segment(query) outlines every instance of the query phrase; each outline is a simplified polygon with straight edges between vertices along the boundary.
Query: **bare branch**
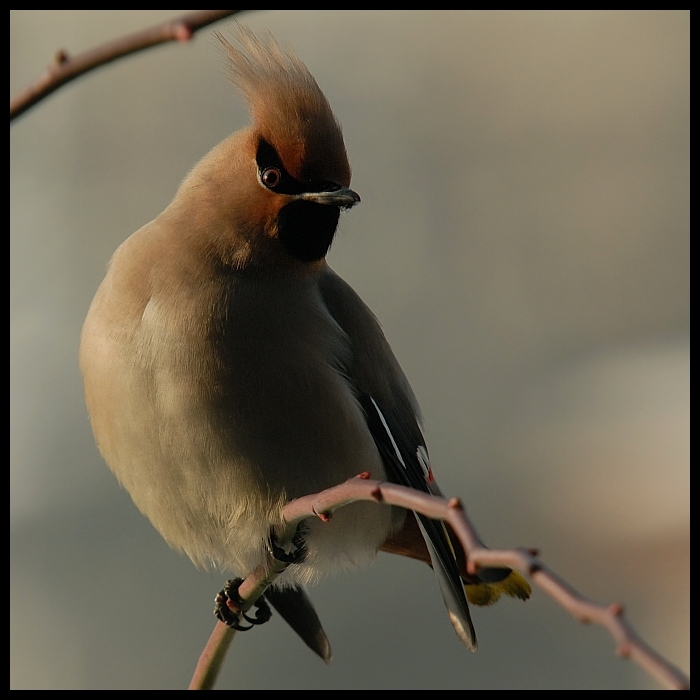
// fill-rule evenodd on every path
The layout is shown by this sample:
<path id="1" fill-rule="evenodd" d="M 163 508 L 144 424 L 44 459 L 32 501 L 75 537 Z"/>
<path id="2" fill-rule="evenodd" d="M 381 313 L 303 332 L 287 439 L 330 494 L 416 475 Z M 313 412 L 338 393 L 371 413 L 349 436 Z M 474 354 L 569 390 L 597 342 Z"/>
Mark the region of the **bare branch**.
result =
<path id="1" fill-rule="evenodd" d="M 218 621 L 200 657 L 188 689 L 193 690 L 208 690 L 213 689 L 227 651 L 235 634 L 235 630 Z"/>
<path id="2" fill-rule="evenodd" d="M 616 642 L 618 655 L 632 660 L 667 689 L 689 689 L 689 679 L 679 670 L 643 641 L 624 617 L 622 604 L 614 603 L 606 606 L 587 599 L 553 571 L 545 566 L 537 555 L 537 550 L 521 548 L 505 550 L 492 550 L 487 548 L 480 539 L 474 526 L 467 517 L 459 499 L 445 499 L 394 484 L 372 480 L 365 473 L 330 489 L 292 501 L 285 506 L 283 513 L 287 526 L 282 536 L 290 537 L 299 522 L 310 517 L 319 517 L 326 522 L 334 510 L 355 501 L 366 500 L 402 507 L 448 523 L 460 540 L 466 555 L 466 572 L 472 574 L 486 566 L 506 566 L 519 570 L 580 622 L 592 622 L 605 627 Z M 227 635 L 223 623 L 218 623 L 201 657 L 193 678 L 191 689 L 212 688 L 224 653 L 218 645 L 229 645 L 233 635 L 233 630 Z M 249 608 L 275 577 L 261 568 L 250 574 L 239 588 L 239 594 Z M 218 661 L 217 669 L 212 672 L 205 665 L 210 658 Z M 206 679 L 211 685 L 201 686 L 195 685 L 195 679 Z"/>
<path id="3" fill-rule="evenodd" d="M 65 50 L 58 50 L 53 61 L 39 78 L 10 99 L 10 122 L 66 83 L 96 68 L 133 53 L 170 41 L 188 41 L 200 29 L 215 22 L 246 10 L 201 10 L 184 15 L 180 17 L 136 33 L 125 36 L 97 47 L 75 57 L 70 57 Z"/>

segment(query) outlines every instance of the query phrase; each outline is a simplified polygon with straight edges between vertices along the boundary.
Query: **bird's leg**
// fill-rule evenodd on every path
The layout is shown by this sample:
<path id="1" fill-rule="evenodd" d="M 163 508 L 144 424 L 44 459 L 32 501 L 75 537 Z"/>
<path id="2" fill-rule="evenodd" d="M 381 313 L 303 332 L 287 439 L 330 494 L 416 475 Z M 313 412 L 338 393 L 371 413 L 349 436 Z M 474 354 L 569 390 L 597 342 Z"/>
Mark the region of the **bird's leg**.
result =
<path id="1" fill-rule="evenodd" d="M 269 620 L 271 616 L 271 611 L 262 594 L 253 605 L 257 609 L 254 616 L 247 615 L 243 608 L 245 604 L 238 591 L 239 587 L 243 582 L 243 578 L 236 578 L 227 581 L 224 587 L 216 596 L 214 613 L 217 618 L 229 627 L 239 631 L 246 631 Z M 303 561 L 306 554 L 305 537 L 308 531 L 308 526 L 301 521 L 291 534 L 278 535 L 272 529 L 267 544 L 268 550 L 273 560 L 271 578 L 268 584 L 284 571 L 289 565 Z M 245 626 L 243 620 L 250 624 Z"/>
<path id="2" fill-rule="evenodd" d="M 243 611 L 243 602 L 237 590 L 243 581 L 240 577 L 226 581 L 224 588 L 216 595 L 214 614 L 221 622 L 238 631 L 246 631 L 257 625 L 267 622 L 271 616 L 271 610 L 262 595 L 253 605 L 256 609 L 255 615 L 251 617 Z M 241 623 L 241 618 L 248 622 L 248 626 Z"/>

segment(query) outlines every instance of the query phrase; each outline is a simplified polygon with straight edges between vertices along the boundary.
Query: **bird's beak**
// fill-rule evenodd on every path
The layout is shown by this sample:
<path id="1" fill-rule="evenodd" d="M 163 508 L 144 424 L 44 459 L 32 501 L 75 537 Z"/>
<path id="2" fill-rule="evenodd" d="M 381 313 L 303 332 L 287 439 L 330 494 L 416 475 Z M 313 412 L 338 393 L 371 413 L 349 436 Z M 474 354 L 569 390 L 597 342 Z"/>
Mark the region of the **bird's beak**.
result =
<path id="1" fill-rule="evenodd" d="M 308 192 L 297 195 L 297 198 L 304 200 L 326 205 L 338 207 L 342 209 L 348 209 L 361 201 L 359 195 L 351 189 L 346 187 L 341 187 L 338 189 L 319 192 Z"/>

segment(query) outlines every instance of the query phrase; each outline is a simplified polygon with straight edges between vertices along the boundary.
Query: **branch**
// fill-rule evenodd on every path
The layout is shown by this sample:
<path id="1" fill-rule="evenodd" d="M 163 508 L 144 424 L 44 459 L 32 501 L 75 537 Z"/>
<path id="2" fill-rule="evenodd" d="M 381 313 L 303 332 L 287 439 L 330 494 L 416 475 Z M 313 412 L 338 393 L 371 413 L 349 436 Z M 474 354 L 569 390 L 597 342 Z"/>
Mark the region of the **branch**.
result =
<path id="1" fill-rule="evenodd" d="M 10 122 L 66 83 L 96 68 L 133 53 L 170 41 L 188 41 L 200 29 L 215 22 L 246 10 L 199 10 L 136 33 L 128 35 L 102 45 L 75 57 L 70 57 L 65 50 L 58 50 L 53 61 L 39 78 L 10 99 Z"/>
<path id="2" fill-rule="evenodd" d="M 689 679 L 678 669 L 660 655 L 643 640 L 624 617 L 622 604 L 616 603 L 605 606 L 586 598 L 539 560 L 537 550 L 520 548 L 505 550 L 491 550 L 484 545 L 457 498 L 447 499 L 430 495 L 399 485 L 371 480 L 366 473 L 327 490 L 291 501 L 284 507 L 283 514 L 286 525 L 282 537 L 292 537 L 298 523 L 307 518 L 316 516 L 327 522 L 334 510 L 355 501 L 365 500 L 402 507 L 448 523 L 459 539 L 466 554 L 466 573 L 473 574 L 485 566 L 505 566 L 519 570 L 580 622 L 592 622 L 605 627 L 616 642 L 618 655 L 632 660 L 667 689 L 685 690 L 689 688 Z M 203 689 L 212 687 L 226 651 L 235 632 L 219 621 L 201 656 L 189 689 Z M 247 610 L 271 582 L 270 573 L 261 567 L 248 576 L 238 590 Z M 209 660 L 214 660 L 218 665 L 213 669 Z"/>
<path id="3" fill-rule="evenodd" d="M 187 690 L 209 690 L 213 688 L 227 652 L 235 634 L 235 630 L 218 621 L 200 657 L 189 686 Z"/>

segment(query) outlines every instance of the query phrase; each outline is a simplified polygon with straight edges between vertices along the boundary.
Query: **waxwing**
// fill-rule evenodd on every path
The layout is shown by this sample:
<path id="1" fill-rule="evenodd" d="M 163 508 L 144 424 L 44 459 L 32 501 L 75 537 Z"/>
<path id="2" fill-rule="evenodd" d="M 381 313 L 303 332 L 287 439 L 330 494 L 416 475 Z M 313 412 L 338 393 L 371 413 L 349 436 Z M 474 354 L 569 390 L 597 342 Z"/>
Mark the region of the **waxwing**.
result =
<path id="1" fill-rule="evenodd" d="M 438 495 L 420 424 L 417 401 L 373 313 L 325 261 L 341 213 L 361 200 L 349 186 L 351 173 L 340 127 L 314 78 L 295 54 L 240 27 L 235 46 L 224 39 L 232 81 L 248 101 L 253 123 L 220 143 L 193 168 L 164 212 L 127 239 L 116 251 L 89 310 L 82 333 L 80 357 L 91 424 L 101 454 L 135 503 L 171 546 L 185 552 L 197 565 L 222 567 L 242 577 L 270 560 L 270 541 L 286 501 L 339 484 L 361 472 Z M 370 562 L 380 548 L 432 561 L 454 629 L 468 648 L 477 645 L 466 599 L 487 605 L 504 593 L 525 599 L 529 593 L 527 581 L 509 569 L 488 569 L 476 577 L 460 576 L 455 554 L 461 551 L 441 523 L 394 508 L 363 502 L 338 509 L 329 523 L 317 519 L 303 523 L 303 553 L 265 595 L 313 649 L 328 662 L 331 649 L 303 588 L 327 572 Z"/>

